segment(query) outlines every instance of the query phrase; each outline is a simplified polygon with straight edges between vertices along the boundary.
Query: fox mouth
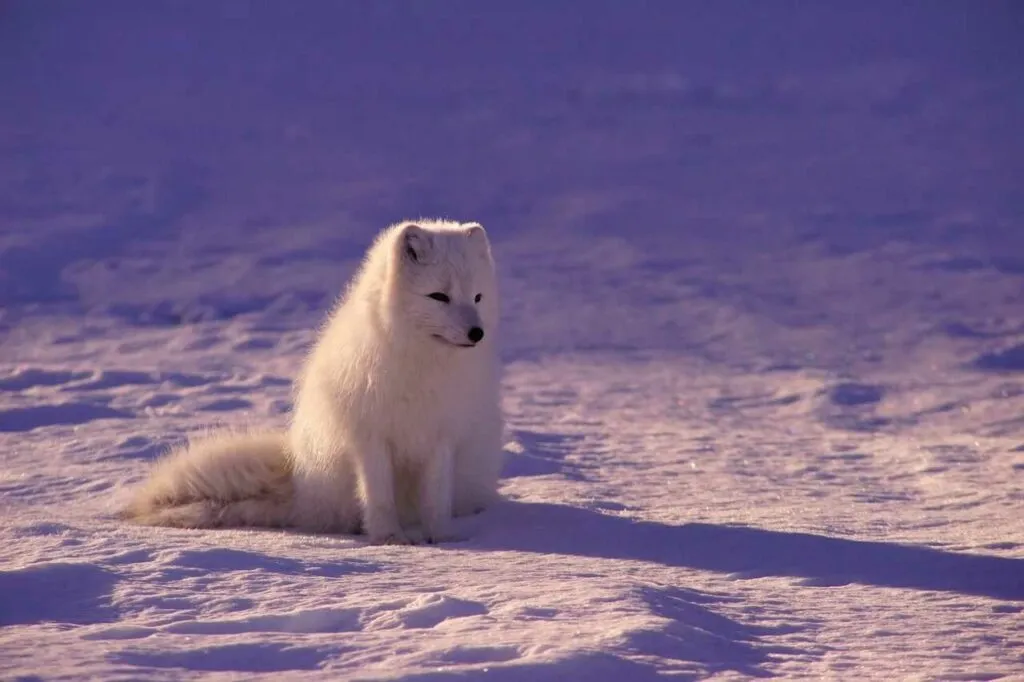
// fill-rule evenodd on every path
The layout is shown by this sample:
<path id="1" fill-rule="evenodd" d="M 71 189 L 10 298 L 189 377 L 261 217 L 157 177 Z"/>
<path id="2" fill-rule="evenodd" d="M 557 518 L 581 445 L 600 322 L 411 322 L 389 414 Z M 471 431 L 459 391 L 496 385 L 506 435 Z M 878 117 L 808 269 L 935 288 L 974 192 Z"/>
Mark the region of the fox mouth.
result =
<path id="1" fill-rule="evenodd" d="M 432 334 L 432 337 L 438 340 L 447 345 L 455 347 L 466 348 L 473 348 L 478 344 L 472 343 L 455 343 L 449 340 L 438 334 Z"/>

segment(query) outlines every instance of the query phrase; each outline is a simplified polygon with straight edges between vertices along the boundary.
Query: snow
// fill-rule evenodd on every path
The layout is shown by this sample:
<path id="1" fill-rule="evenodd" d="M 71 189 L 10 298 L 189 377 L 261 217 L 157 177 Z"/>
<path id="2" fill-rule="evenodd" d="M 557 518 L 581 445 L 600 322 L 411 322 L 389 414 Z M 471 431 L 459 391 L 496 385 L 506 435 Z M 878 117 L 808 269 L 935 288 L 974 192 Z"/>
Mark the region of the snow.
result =
<path id="1" fill-rule="evenodd" d="M 799 678 L 996 680 L 1024 674 L 1024 141 L 1019 9 L 1009 3 L 492 3 L 18 2 L 0 9 L 0 652 L 4 679 L 397 679 L 598 680 Z M 442 214 L 487 225 L 501 270 L 508 448 L 501 504 L 460 524 L 463 541 L 432 547 L 371 547 L 360 538 L 259 530 L 204 532 L 124 526 L 113 515 L 153 460 L 191 434 L 220 426 L 284 426 L 292 380 L 323 316 L 377 230 L 396 219 Z"/>

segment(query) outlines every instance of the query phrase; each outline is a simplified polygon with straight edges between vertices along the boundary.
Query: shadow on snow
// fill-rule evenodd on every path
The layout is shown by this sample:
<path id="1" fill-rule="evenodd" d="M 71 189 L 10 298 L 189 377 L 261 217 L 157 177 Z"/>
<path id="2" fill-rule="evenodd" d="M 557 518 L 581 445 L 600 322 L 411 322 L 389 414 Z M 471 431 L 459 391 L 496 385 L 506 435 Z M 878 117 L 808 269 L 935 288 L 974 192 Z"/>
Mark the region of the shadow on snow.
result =
<path id="1" fill-rule="evenodd" d="M 836 586 L 854 583 L 887 587 L 981 595 L 997 599 L 1024 601 L 1024 559 L 960 553 L 894 543 L 845 539 L 814 534 L 697 523 L 676 525 L 634 520 L 570 506 L 541 503 L 505 502 L 491 510 L 492 518 L 485 530 L 473 544 L 482 548 L 635 560 L 733 574 L 743 578 L 783 576 L 807 579 L 805 584 L 816 586 Z"/>

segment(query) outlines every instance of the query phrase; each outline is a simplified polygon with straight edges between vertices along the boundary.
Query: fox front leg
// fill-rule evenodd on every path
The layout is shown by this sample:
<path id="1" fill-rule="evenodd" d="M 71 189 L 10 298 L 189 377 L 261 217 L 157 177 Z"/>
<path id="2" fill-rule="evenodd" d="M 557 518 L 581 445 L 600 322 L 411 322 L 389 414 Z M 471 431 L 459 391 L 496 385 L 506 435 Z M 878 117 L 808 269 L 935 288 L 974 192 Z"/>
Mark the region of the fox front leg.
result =
<path id="1" fill-rule="evenodd" d="M 424 465 L 419 482 L 419 513 L 424 535 L 424 541 L 431 544 L 451 539 L 450 529 L 452 517 L 454 486 L 454 453 L 451 447 L 442 445 Z"/>
<path id="2" fill-rule="evenodd" d="M 410 544 L 410 540 L 401 528 L 396 505 L 393 467 L 391 453 L 382 445 L 360 446 L 357 462 L 359 474 L 359 490 L 363 505 L 364 529 L 371 543 L 376 544 Z"/>

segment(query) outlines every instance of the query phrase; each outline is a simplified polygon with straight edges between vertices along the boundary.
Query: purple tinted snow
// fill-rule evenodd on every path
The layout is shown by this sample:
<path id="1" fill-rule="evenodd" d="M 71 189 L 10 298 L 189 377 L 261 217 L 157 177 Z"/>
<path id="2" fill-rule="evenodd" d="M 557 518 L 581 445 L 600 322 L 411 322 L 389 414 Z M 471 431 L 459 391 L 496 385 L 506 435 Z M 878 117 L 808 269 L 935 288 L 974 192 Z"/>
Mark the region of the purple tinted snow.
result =
<path id="1" fill-rule="evenodd" d="M 113 408 L 105 405 L 83 402 L 67 402 L 58 404 L 0 409 L 0 432 L 12 432 L 29 431 L 41 427 L 61 425 L 76 425 L 102 419 L 128 419 L 134 416 L 131 412 Z"/>
<path id="2" fill-rule="evenodd" d="M 82 288 L 62 275 L 76 263 L 124 258 L 193 243 L 210 253 L 238 253 L 253 235 L 275 233 L 293 268 L 332 243 L 348 255 L 373 227 L 406 215 L 458 213 L 501 227 L 499 236 L 528 231 L 690 239 L 696 235 L 741 249 L 786 235 L 782 222 L 830 253 L 852 253 L 893 238 L 978 248 L 988 263 L 1024 248 L 1024 235 L 1010 220 L 1023 205 L 1020 143 L 1005 124 L 1024 111 L 1018 76 L 1012 12 L 999 2 L 973 8 L 923 3 L 656 3 L 643 6 L 603 2 L 486 4 L 455 2 L 410 7 L 408 3 L 139 3 L 108 0 L 88 4 L 5 2 L 0 30 L 0 78 L 6 91 L 0 118 L 6 164 L 21 170 L 0 180 L 1 232 L 73 213 L 108 216 L 90 229 L 52 229 L 0 252 L 0 304 L 81 301 Z M 584 224 L 532 223 L 536 207 L 579 191 L 625 195 L 622 211 L 594 211 Z M 239 307 L 264 306 L 279 292 L 254 293 L 220 290 L 226 307 L 175 300 L 171 314 L 139 312 L 139 318 L 179 322 L 178 309 L 229 318 Z M 239 217 L 196 232 L 189 223 L 226 204 Z M 980 90 L 970 105 L 971 128 L 956 122 L 962 86 Z M 948 214 L 966 206 L 977 216 L 969 226 L 952 226 Z M 760 229 L 739 220 L 750 212 L 777 216 Z M 333 221 L 340 202 L 358 231 Z M 376 190 L 352 193 L 347 190 L 369 180 Z M 295 236 L 312 232 L 320 250 Z M 322 305 L 335 292 L 313 292 Z M 117 310 L 139 310 L 139 304 L 126 301 Z"/>
<path id="3" fill-rule="evenodd" d="M 3 597 L 0 607 L 0 626 L 46 623 L 91 624 L 117 621 L 118 615 L 111 602 L 111 595 L 119 579 L 115 573 L 95 565 L 80 563 L 46 563 L 13 570 L 0 571 L 0 593 Z"/>
<path id="4" fill-rule="evenodd" d="M 917 546 L 756 528 L 695 523 L 678 525 L 639 521 L 580 508 L 552 504 L 504 502 L 487 528 L 501 529 L 488 533 L 476 544 L 482 548 L 635 560 L 727 573 L 745 577 L 785 576 L 809 579 L 808 585 L 838 585 L 850 583 L 981 595 L 1004 600 L 1024 601 L 1024 559 L 951 552 Z"/>

